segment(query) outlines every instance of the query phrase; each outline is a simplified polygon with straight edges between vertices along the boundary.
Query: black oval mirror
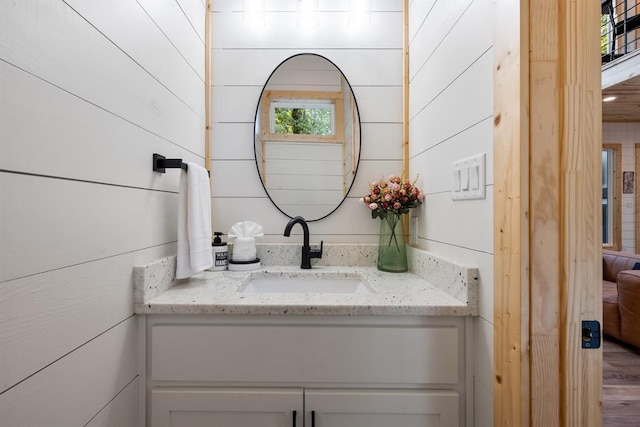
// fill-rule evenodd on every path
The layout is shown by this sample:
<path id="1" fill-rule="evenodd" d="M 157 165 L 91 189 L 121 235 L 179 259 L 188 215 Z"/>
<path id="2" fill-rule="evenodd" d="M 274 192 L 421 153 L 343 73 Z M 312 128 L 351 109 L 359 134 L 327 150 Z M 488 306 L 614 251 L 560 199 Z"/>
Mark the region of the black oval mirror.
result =
<path id="1" fill-rule="evenodd" d="M 289 217 L 302 216 L 309 221 L 322 219 L 336 210 L 346 197 L 354 181 L 359 162 L 361 141 L 359 112 L 351 87 L 341 70 L 331 61 L 317 54 L 296 54 L 282 62 L 271 74 L 264 87 L 256 110 L 254 133 L 255 158 L 261 181 L 270 199 L 279 210 Z"/>

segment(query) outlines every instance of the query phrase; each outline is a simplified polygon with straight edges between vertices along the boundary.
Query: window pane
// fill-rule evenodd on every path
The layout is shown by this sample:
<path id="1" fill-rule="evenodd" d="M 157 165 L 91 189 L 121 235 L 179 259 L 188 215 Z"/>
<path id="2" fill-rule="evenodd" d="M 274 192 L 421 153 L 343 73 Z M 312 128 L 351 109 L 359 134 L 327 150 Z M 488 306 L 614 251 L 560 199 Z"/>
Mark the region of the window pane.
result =
<path id="1" fill-rule="evenodd" d="M 328 107 L 323 108 L 319 107 L 309 108 L 279 107 L 274 107 L 275 133 L 280 134 L 296 134 L 319 135 L 332 135 L 332 110 Z"/>

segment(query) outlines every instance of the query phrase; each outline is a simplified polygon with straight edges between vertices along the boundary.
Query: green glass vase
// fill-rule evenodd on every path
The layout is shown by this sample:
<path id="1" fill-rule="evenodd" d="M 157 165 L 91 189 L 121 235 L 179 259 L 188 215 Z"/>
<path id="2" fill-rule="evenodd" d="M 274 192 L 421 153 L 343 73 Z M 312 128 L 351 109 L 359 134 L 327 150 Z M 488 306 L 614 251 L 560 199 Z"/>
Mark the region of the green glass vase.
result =
<path id="1" fill-rule="evenodd" d="M 401 214 L 392 213 L 388 213 L 381 219 L 379 241 L 377 268 L 382 271 L 389 272 L 406 272 L 408 269 L 404 232 L 404 228 Z"/>

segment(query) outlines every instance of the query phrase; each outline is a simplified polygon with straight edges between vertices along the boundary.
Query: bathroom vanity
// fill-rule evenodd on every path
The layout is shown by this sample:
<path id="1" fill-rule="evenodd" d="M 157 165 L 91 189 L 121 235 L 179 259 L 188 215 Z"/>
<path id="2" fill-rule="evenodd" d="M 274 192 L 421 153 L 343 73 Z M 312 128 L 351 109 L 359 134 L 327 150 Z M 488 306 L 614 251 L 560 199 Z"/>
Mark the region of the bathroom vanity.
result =
<path id="1" fill-rule="evenodd" d="M 471 426 L 472 391 L 471 316 L 477 315 L 477 270 L 454 265 L 421 251 L 411 250 L 410 261 L 413 273 L 383 273 L 370 266 L 318 265 L 305 273 L 293 265 L 266 266 L 255 272 L 205 272 L 179 284 L 171 280 L 172 259 L 136 269 L 136 307 L 145 344 L 142 372 L 146 383 L 145 401 L 148 426 L 316 426 L 320 427 L 457 426 Z M 327 245 L 325 263 L 342 259 L 354 250 Z M 343 291 L 323 287 L 338 279 L 352 288 Z M 312 286 L 306 289 L 288 288 L 287 280 L 298 280 L 296 286 Z M 251 288 L 266 278 L 267 287 Z M 278 253 L 274 257 L 287 259 L 286 254 Z"/>

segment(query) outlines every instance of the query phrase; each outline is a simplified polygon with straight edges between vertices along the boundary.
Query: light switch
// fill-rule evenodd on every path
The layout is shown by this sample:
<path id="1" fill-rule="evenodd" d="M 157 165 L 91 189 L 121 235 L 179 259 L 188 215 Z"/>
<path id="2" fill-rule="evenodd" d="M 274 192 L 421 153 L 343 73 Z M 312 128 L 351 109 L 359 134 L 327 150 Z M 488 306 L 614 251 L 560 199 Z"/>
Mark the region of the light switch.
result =
<path id="1" fill-rule="evenodd" d="M 454 192 L 458 192 L 461 190 L 461 186 L 460 169 L 455 169 L 453 172 L 453 190 Z"/>
<path id="2" fill-rule="evenodd" d="M 461 187 L 463 191 L 469 190 L 469 168 L 464 166 L 461 170 Z"/>
<path id="3" fill-rule="evenodd" d="M 470 172 L 469 181 L 470 179 L 470 189 L 473 190 L 478 190 L 479 188 L 479 165 L 475 164 L 477 165 L 473 165 L 469 168 Z"/>

